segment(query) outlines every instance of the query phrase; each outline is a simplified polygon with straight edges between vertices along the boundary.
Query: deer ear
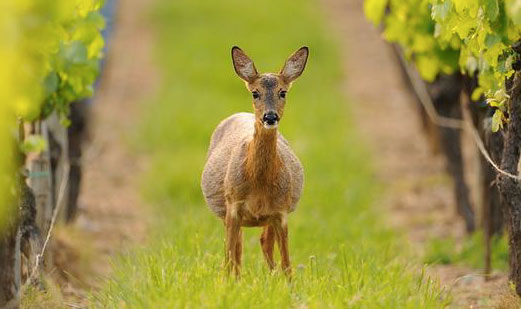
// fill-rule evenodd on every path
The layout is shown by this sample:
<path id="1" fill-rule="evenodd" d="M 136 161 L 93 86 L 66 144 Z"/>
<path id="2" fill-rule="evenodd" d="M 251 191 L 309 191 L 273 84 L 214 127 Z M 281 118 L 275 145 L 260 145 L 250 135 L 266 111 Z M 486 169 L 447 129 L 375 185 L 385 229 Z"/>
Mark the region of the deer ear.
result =
<path id="1" fill-rule="evenodd" d="M 252 60 L 238 47 L 234 46 L 231 51 L 234 68 L 238 76 L 245 81 L 249 83 L 253 82 L 257 77 L 258 73 Z"/>
<path id="2" fill-rule="evenodd" d="M 308 47 L 302 47 L 289 57 L 289 58 L 286 62 L 280 73 L 285 81 L 289 83 L 293 81 L 301 75 L 306 65 L 307 60 L 309 53 Z"/>

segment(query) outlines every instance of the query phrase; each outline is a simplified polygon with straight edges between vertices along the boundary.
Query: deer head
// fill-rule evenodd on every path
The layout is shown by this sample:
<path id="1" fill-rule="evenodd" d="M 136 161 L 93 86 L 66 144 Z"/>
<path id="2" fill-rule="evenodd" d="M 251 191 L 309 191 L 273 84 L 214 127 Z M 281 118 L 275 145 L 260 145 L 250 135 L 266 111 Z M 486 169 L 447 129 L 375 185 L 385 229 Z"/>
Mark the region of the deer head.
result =
<path id="1" fill-rule="evenodd" d="M 307 60 L 309 52 L 308 47 L 302 47 L 290 56 L 279 73 L 269 73 L 259 74 L 253 62 L 240 48 L 236 46 L 232 48 L 232 58 L 234 67 L 237 74 L 241 79 L 245 81 L 247 89 L 252 93 L 253 101 L 253 105 L 257 122 L 262 125 L 265 129 L 276 129 L 283 115 L 286 96 L 289 89 L 293 81 L 301 75 L 304 70 Z"/>

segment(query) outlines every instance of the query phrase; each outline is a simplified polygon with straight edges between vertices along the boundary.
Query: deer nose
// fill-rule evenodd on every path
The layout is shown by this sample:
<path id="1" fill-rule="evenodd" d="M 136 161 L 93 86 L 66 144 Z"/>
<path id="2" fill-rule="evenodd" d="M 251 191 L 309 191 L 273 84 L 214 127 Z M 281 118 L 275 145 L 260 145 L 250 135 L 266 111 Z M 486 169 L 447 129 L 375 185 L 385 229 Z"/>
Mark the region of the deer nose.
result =
<path id="1" fill-rule="evenodd" d="M 263 116 L 263 122 L 269 125 L 273 125 L 277 123 L 279 120 L 279 116 L 276 114 L 278 113 L 272 112 L 271 111 L 266 113 Z"/>

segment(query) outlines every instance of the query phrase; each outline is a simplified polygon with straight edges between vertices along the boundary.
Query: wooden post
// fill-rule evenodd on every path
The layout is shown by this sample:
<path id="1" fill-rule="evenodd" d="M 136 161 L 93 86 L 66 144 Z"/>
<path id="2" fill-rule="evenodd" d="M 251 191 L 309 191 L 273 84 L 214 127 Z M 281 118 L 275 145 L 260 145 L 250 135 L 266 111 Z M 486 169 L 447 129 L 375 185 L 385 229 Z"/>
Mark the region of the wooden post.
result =
<path id="1" fill-rule="evenodd" d="M 18 308 L 20 299 L 20 283 L 21 279 L 20 274 L 20 247 L 19 212 L 17 208 L 13 206 L 6 225 L 0 232 L 0 308 Z M 12 199 L 13 203 L 17 200 L 16 199 Z"/>
<path id="2" fill-rule="evenodd" d="M 39 154 L 38 157 L 33 160 L 29 163 L 29 185 L 33 190 L 36 200 L 37 216 L 36 220 L 38 227 L 43 235 L 47 232 L 52 216 L 52 204 L 51 185 L 50 162 L 50 154 L 48 148 Z M 48 135 L 47 127 L 43 121 L 35 121 L 33 132 L 39 134 L 46 139 Z"/>
<path id="3" fill-rule="evenodd" d="M 58 115 L 54 112 L 45 120 L 48 136 L 50 152 L 50 156 L 52 180 L 52 205 L 55 207 L 59 207 L 59 212 L 58 217 L 60 222 L 66 222 L 67 206 L 67 198 L 62 198 L 60 202 L 58 199 L 59 192 L 63 182 L 69 177 L 63 174 L 67 172 L 68 156 L 68 134 L 67 129 L 60 122 Z M 64 197 L 67 197 L 68 187 L 66 183 Z M 64 175 L 66 179 L 63 180 Z M 57 204 L 59 201 L 60 205 Z"/>
<path id="4" fill-rule="evenodd" d="M 510 279 L 515 285 L 517 294 L 521 296 L 521 188 L 519 180 L 501 174 L 499 177 L 499 187 L 501 195 L 505 204 L 506 217 L 506 221 L 509 237 Z M 505 171 L 518 176 L 518 165 L 520 156 L 521 138 L 521 76 L 519 72 L 516 72 L 513 79 L 512 85 L 509 90 L 510 96 L 508 111 L 509 118 L 501 164 L 501 168 Z"/>
<path id="5" fill-rule="evenodd" d="M 0 236 L 0 308 L 18 308 L 20 299 L 20 234 L 15 222 L 10 222 L 8 228 L 6 228 Z"/>
<path id="6" fill-rule="evenodd" d="M 21 236 L 20 250 L 21 252 L 21 262 L 22 264 L 20 270 L 21 274 L 22 284 L 40 284 L 44 281 L 39 280 L 40 271 L 37 258 L 37 255 L 41 253 L 42 246 L 40 233 L 36 224 L 36 204 L 34 195 L 31 188 L 27 184 L 24 176 L 20 182 L 19 202 L 20 214 L 20 221 L 19 228 Z"/>
<path id="7" fill-rule="evenodd" d="M 28 164 L 29 174 L 29 185 L 32 189 L 34 194 L 36 206 L 36 225 L 42 237 L 45 237 L 49 228 L 52 217 L 53 211 L 52 178 L 50 152 L 48 148 L 40 153 L 37 157 Z M 41 135 L 44 138 L 49 141 L 49 134 L 47 126 L 44 121 L 36 121 L 33 125 L 33 133 Z M 46 265 L 51 265 L 53 261 L 50 261 L 51 255 L 46 254 L 44 258 L 46 262 Z"/>

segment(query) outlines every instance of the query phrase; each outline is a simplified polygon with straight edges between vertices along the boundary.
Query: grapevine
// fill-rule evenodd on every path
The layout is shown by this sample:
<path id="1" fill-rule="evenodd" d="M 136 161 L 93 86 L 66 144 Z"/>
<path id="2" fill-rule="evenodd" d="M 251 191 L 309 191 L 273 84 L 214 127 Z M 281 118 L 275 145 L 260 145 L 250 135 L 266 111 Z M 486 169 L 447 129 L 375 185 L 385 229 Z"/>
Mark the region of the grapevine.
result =
<path id="1" fill-rule="evenodd" d="M 423 78 L 430 82 L 440 73 L 448 73 L 460 71 L 469 76 L 477 76 L 479 85 L 472 94 L 472 99 L 477 100 L 484 94 L 489 105 L 495 108 L 493 119 L 493 130 L 498 131 L 507 120 L 505 103 L 508 97 L 505 87 L 505 80 L 512 76 L 518 56 L 511 47 L 521 36 L 521 6 L 519 1 L 481 0 L 477 1 L 471 0 L 365 0 L 366 15 L 376 24 L 384 23 L 384 36 L 387 40 L 398 43 L 414 61 Z M 384 13 L 389 7 L 389 14 Z"/>
<path id="2" fill-rule="evenodd" d="M 459 42 L 441 42 L 435 38 L 435 22 L 431 19 L 429 8 L 430 4 L 428 0 L 365 0 L 364 6 L 367 17 L 376 25 L 382 23 L 384 27 L 383 31 L 383 35 L 386 40 L 399 44 L 408 59 L 413 61 L 422 77 L 428 81 L 433 81 L 439 73 L 449 74 L 457 71 L 459 46 Z"/>
<path id="3" fill-rule="evenodd" d="M 23 1 L 3 1 L 0 5 L 0 30 L 2 34 L 0 41 L 0 57 L 4 59 L 0 73 L 0 149 L 13 149 L 5 152 L 0 161 L 0 194 L 0 220 L 6 217 L 7 207 L 13 201 L 9 199 L 13 172 L 16 168 L 14 157 L 16 120 L 31 121 L 44 118 L 54 111 L 58 113 L 63 124 L 67 124 L 67 117 L 70 102 L 92 95 L 94 82 L 98 73 L 99 60 L 102 56 L 103 41 L 100 32 L 104 26 L 104 20 L 98 12 L 102 4 L 102 0 L 58 0 L 49 2 L 44 0 L 27 0 Z"/>
<path id="4" fill-rule="evenodd" d="M 510 278 L 516 287 L 516 292 L 521 296 L 521 238 L 520 217 L 521 192 L 518 173 L 519 153 L 521 145 L 521 119 L 519 115 L 521 107 L 521 76 L 518 72 L 521 68 L 520 54 L 521 50 L 521 1 L 517 0 L 368 0 L 364 1 L 366 16 L 377 25 L 382 23 L 384 30 L 384 37 L 391 42 L 398 43 L 408 59 L 413 61 L 425 81 L 431 82 L 441 74 L 461 73 L 477 80 L 477 86 L 473 87 L 470 99 L 476 101 L 484 99 L 494 112 L 492 118 L 492 131 L 497 132 L 505 127 L 505 138 L 502 151 L 500 173 L 496 181 L 502 199 L 501 204 L 507 220 L 509 238 Z M 457 62 L 447 61 L 446 54 L 457 54 Z"/>

